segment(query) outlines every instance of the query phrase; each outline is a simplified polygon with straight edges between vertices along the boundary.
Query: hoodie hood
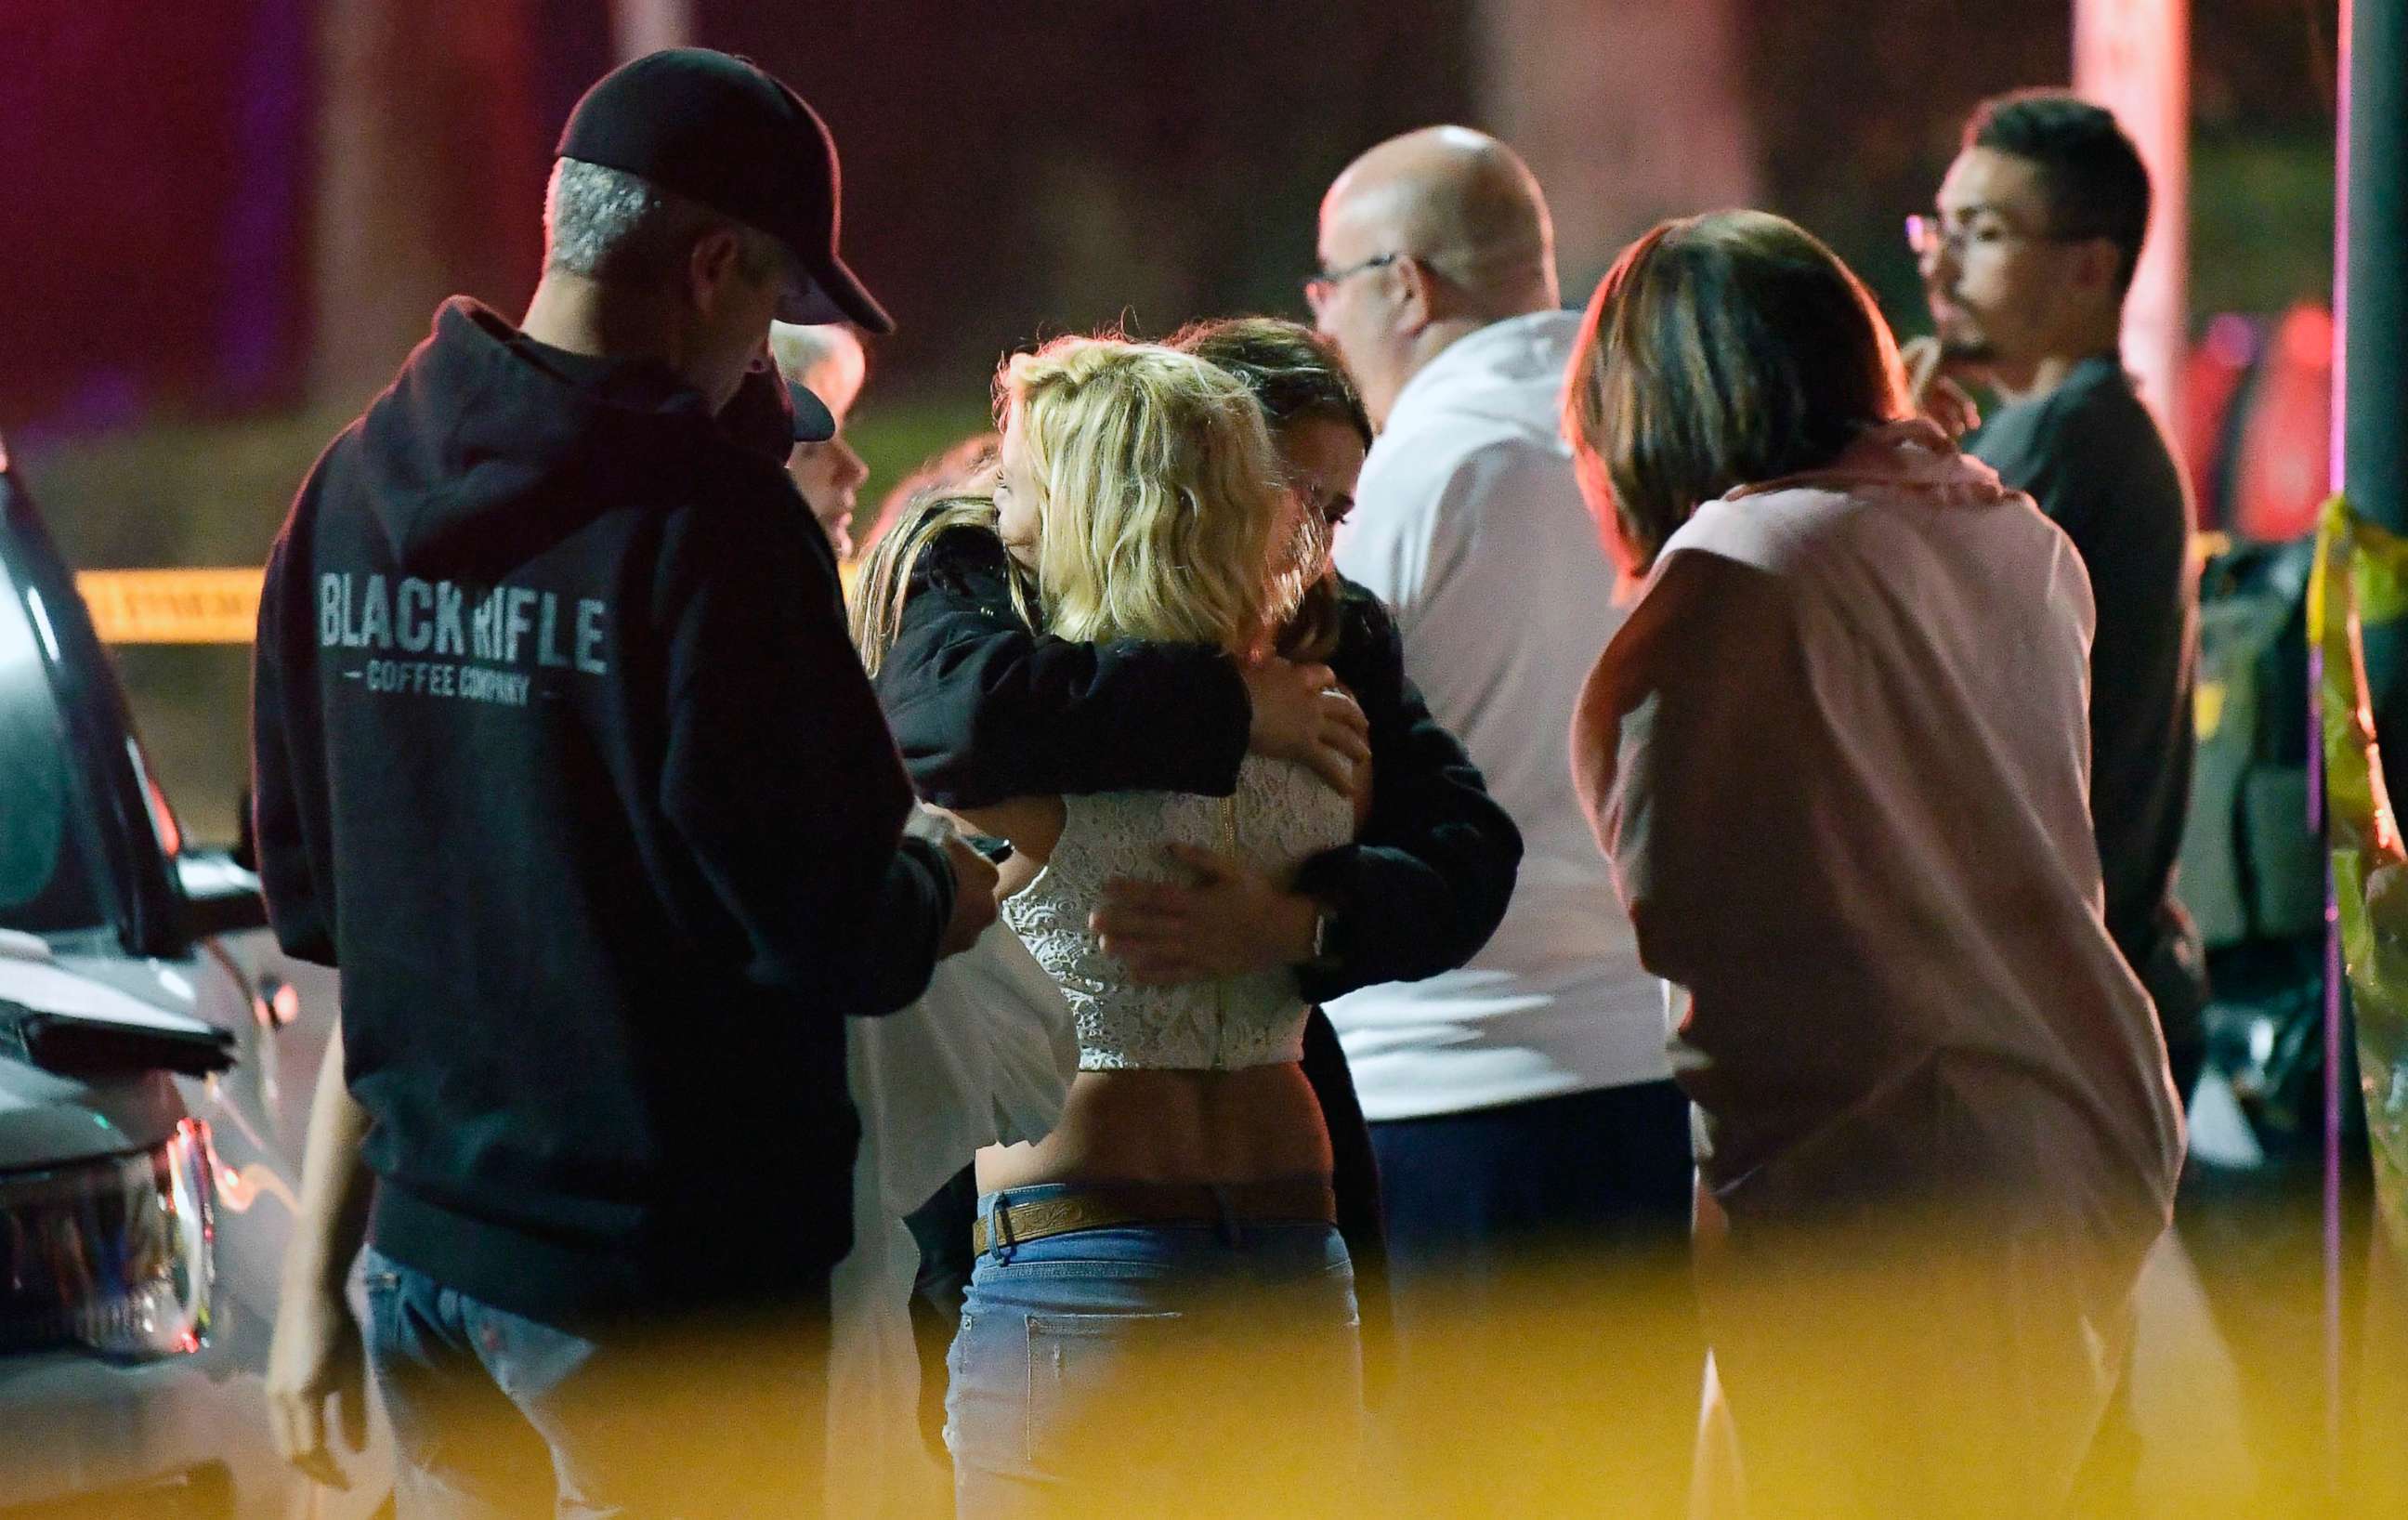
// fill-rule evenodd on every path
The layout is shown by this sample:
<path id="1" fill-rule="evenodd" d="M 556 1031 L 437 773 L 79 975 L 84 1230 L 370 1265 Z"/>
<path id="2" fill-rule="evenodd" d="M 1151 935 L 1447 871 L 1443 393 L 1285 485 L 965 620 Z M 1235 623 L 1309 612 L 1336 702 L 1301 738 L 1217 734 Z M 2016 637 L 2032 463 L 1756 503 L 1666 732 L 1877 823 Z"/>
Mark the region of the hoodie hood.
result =
<path id="1" fill-rule="evenodd" d="M 1910 419 L 1867 427 L 1837 458 L 1813 469 L 1741 486 L 1703 505 L 1669 538 L 1649 575 L 1652 587 L 1679 551 L 1700 549 L 1764 569 L 1786 566 L 1808 547 L 1852 540 L 1841 522 L 1863 507 L 1907 509 L 1914 517 L 1944 512 L 1969 521 L 1942 531 L 1961 545 L 1973 519 L 1995 520 L 1986 531 L 1999 536 L 1982 552 L 1998 566 L 2030 563 L 2035 579 L 2044 582 L 2064 567 L 2071 547 L 2024 495 L 2006 487 L 1987 466 L 1961 452 L 1944 432 L 1926 419 Z M 2091 617 L 2087 582 L 2075 561 L 2083 623 Z M 1873 555 L 1895 557 L 1895 546 Z"/>
<path id="2" fill-rule="evenodd" d="M 624 505 L 628 477 L 655 475 L 701 451 L 728 451 L 704 398 L 657 359 L 610 360 L 566 354 L 530 340 L 491 309 L 463 296 L 440 307 L 432 331 L 357 424 L 356 466 L 367 488 L 363 495 L 403 567 L 431 577 L 494 578 L 605 505 Z M 580 489 L 597 477 L 614 481 L 611 491 Z"/>
<path id="3" fill-rule="evenodd" d="M 1987 465 L 1961 452 L 1942 429 L 1927 419 L 1914 418 L 1868 428 L 1834 461 L 1817 469 L 1735 488 L 1725 496 L 1728 500 L 1788 490 L 1847 492 L 1870 489 L 1930 496 L 1938 504 L 1989 506 L 2018 496 Z"/>

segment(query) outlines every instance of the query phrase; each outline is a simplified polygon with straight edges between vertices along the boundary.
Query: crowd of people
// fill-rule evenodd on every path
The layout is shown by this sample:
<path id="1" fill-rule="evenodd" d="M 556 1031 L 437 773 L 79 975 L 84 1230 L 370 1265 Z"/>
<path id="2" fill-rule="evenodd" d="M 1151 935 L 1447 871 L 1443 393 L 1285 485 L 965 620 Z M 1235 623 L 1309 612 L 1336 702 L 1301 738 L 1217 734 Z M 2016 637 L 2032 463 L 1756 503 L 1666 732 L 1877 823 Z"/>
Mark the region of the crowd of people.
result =
<path id="1" fill-rule="evenodd" d="M 2050 1513 L 2100 1483 L 2142 1259 L 2169 1225 L 2204 987 L 2171 881 L 2186 792 L 2194 624 L 2184 482 L 2116 358 L 2119 311 L 2148 222 L 2148 178 L 2108 112 L 2056 92 L 1985 103 L 1913 239 L 1939 331 L 1901 351 L 1857 278 L 1804 228 L 1743 209 L 1667 221 L 1627 248 L 1582 311 L 1565 309 L 1541 188 L 1506 144 L 1459 126 L 1414 131 L 1363 152 L 1323 200 L 1309 325 L 1261 315 L 1197 322 L 1162 343 L 1075 336 L 1008 358 L 994 379 L 997 421 L 896 489 L 841 590 L 865 468 L 841 434 L 887 314 L 840 256 L 836 145 L 796 93 L 747 62 L 691 48 L 645 56 L 598 81 L 567 122 L 545 207 L 546 267 L 519 323 L 461 298 L 305 482 L 268 563 L 254 671 L 255 839 L 283 946 L 344 971 L 343 1025 L 321 1072 L 268 1389 L 280 1448 L 322 1470 L 372 1379 L 395 1441 L 401 1516 L 872 1513 L 942 1464 L 960 1514 L 1532 1511 L 1507 1460 L 1464 1489 L 1465 1454 L 1524 1451 L 1533 1430 L 1593 1449 L 1592 1513 L 1687 1495 L 1698 1513 Z M 1570 1431 L 1559 1382 L 1510 1376 L 1531 1310 L 1560 1310 L 1598 1387 Z"/>

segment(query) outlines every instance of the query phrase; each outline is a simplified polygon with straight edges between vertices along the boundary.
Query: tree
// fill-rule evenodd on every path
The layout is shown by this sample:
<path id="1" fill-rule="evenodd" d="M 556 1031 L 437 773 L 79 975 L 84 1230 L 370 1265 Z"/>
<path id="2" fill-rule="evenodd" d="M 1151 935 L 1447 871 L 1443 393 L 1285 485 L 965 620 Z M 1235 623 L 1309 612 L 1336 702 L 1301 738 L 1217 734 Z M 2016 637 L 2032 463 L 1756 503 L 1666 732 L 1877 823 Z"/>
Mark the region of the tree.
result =
<path id="1" fill-rule="evenodd" d="M 542 198 L 552 150 L 537 103 L 533 0 L 327 0 L 322 9 L 320 164 L 315 236 L 315 310 L 311 399 L 331 408 L 357 407 L 389 380 L 409 348 L 425 336 L 434 308 L 449 294 L 467 293 L 515 317 L 539 273 Z"/>

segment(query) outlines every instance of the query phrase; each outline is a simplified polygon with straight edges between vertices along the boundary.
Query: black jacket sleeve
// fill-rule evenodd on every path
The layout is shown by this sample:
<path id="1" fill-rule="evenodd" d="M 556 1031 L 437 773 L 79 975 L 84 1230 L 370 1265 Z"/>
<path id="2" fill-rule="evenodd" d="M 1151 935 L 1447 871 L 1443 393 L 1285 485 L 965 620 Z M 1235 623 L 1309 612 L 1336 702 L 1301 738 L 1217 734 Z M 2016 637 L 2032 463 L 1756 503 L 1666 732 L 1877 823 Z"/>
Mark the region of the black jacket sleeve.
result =
<path id="1" fill-rule="evenodd" d="M 314 663 L 314 625 L 307 586 L 308 568 L 295 537 L 305 541 L 312 488 L 308 485 L 273 549 L 265 571 L 253 648 L 251 722 L 252 758 L 251 835 L 269 919 L 280 946 L 289 955 L 328 966 L 337 964 L 333 883 L 312 856 L 306 824 L 310 811 L 304 792 L 322 771 L 322 760 L 306 764 L 300 750 L 316 747 L 322 729 Z"/>
<path id="2" fill-rule="evenodd" d="M 916 782 L 939 805 L 967 808 L 1018 795 L 1147 789 L 1224 796 L 1233 791 L 1252 718 L 1242 684 L 1226 656 L 1190 646 L 1078 644 L 1032 633 L 1014 610 L 1000 542 L 984 531 L 963 527 L 938 537 L 914 568 L 898 637 L 877 682 Z M 1370 592 L 1348 584 L 1341 644 L 1330 662 L 1369 717 L 1375 778 L 1374 808 L 1360 841 L 1308 860 L 1297 885 L 1333 909 L 1326 955 L 1298 974 L 1306 997 L 1319 1001 L 1379 982 L 1416 980 L 1462 965 L 1488 939 L 1510 903 L 1522 850 L 1521 837 L 1455 738 L 1435 721 L 1403 672 L 1401 645 L 1393 623 Z"/>
<path id="3" fill-rule="evenodd" d="M 896 641 L 882 663 L 876 686 L 912 780 L 923 796 L 943 808 L 971 808 L 1023 795 L 1160 789 L 1224 796 L 1234 791 L 1251 724 L 1251 706 L 1237 667 L 1225 653 L 1202 646 L 1130 642 L 1080 644 L 1033 632 L 1014 610 L 1002 545 L 990 532 L 965 526 L 941 533 L 925 547 L 912 571 Z"/>
<path id="4" fill-rule="evenodd" d="M 841 1012 L 877 1015 L 906 1006 L 925 989 L 953 906 L 953 876 L 940 850 L 902 834 L 912 794 L 845 627 L 832 559 L 808 517 L 782 503 L 740 532 L 702 524 L 689 538 L 685 590 L 672 625 L 669 662 L 670 722 L 662 805 L 749 944 L 748 979 Z"/>
<path id="5" fill-rule="evenodd" d="M 1418 980 L 1463 965 L 1483 946 L 1501 921 L 1512 895 L 1524 845 L 1517 827 L 1493 797 L 1459 741 L 1431 716 L 1419 692 L 1404 675 L 1401 641 L 1393 622 L 1372 594 L 1350 582 L 1345 585 L 1345 623 L 1332 667 L 1355 695 L 1369 721 L 1374 773 L 1373 808 L 1358 843 L 1313 856 L 1300 869 L 1295 885 L 1331 908 L 1328 939 L 1322 961 L 1297 969 L 1306 997 L 1320 1002 L 1379 982 Z"/>

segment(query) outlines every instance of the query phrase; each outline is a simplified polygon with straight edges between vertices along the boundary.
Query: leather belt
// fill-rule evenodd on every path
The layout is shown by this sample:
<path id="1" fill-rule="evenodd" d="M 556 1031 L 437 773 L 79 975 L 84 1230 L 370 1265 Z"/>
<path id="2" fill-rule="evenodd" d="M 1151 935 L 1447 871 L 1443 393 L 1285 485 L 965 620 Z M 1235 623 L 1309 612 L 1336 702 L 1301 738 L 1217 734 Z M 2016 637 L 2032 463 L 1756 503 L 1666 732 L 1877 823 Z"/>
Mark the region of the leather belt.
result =
<path id="1" fill-rule="evenodd" d="M 1187 1224 L 1210 1226 L 1336 1222 L 1335 1195 L 1329 1183 L 1317 1180 L 1285 1180 L 1222 1184 L 1179 1184 L 1158 1183 L 1082 1184 L 1073 1191 L 1022 1202 L 1002 1198 L 992 1209 L 999 1240 L 1014 1244 L 1077 1231 L 1140 1224 Z M 983 1214 L 972 1223 L 971 1239 L 974 1255 L 989 1250 L 988 1219 Z"/>

